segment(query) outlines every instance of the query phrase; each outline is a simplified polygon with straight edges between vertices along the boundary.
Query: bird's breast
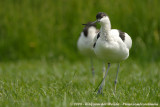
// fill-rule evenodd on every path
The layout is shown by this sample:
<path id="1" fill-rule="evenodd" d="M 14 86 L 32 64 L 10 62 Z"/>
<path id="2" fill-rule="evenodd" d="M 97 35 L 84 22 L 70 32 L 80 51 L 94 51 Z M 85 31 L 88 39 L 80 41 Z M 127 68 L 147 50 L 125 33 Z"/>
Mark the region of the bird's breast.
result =
<path id="1" fill-rule="evenodd" d="M 118 42 L 113 41 L 109 41 L 101 39 L 98 39 L 96 43 L 96 45 L 94 49 L 94 51 L 97 56 L 98 57 L 104 60 L 107 60 L 109 62 L 119 62 L 126 59 L 129 55 L 129 51 L 128 48 L 126 48 L 125 44 L 124 47 L 120 45 L 123 45 L 118 43 Z"/>

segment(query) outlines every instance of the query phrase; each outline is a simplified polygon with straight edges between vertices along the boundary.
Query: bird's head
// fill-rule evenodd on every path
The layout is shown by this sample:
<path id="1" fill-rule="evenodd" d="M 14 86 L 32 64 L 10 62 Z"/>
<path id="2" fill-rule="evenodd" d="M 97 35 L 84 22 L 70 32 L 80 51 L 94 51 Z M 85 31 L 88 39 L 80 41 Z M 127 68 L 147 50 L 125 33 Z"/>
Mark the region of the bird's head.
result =
<path id="1" fill-rule="evenodd" d="M 88 34 L 88 33 L 91 34 L 96 32 L 97 31 L 96 28 L 96 24 L 92 24 L 92 22 L 88 22 L 87 24 L 81 24 L 86 26 L 84 27 L 83 31 L 85 36 L 89 35 Z"/>
<path id="2" fill-rule="evenodd" d="M 103 24 L 105 24 L 110 23 L 109 18 L 107 14 L 103 12 L 99 12 L 96 16 L 96 21 L 92 22 L 92 24 L 94 24 L 98 22 L 102 25 Z"/>

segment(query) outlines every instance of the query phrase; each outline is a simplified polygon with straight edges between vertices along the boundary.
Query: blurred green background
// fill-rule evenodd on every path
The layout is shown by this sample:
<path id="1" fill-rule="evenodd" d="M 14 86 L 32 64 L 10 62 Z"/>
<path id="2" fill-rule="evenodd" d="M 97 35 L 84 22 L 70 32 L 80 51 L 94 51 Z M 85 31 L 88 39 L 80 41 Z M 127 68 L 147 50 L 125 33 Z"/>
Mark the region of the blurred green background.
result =
<path id="1" fill-rule="evenodd" d="M 83 57 L 78 53 L 77 46 L 77 40 L 83 28 L 82 24 L 96 19 L 95 17 L 98 12 L 104 12 L 108 14 L 111 20 L 112 28 L 120 29 L 125 32 L 126 32 L 131 36 L 133 41 L 133 45 L 130 54 L 130 58 L 143 61 L 159 61 L 160 57 L 160 6 L 159 8 L 160 0 L 98 0 L 100 1 L 94 0 L 0 0 L 0 61 L 12 60 L 29 59 L 39 59 L 44 58 L 48 60 L 53 60 L 66 59 L 72 61 L 78 60 Z"/>

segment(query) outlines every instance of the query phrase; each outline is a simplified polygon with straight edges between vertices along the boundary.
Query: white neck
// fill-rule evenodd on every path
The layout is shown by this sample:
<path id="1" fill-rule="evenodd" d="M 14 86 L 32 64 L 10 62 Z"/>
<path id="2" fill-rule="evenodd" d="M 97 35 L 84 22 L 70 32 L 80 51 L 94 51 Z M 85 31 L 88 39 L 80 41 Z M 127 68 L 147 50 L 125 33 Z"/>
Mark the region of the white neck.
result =
<path id="1" fill-rule="evenodd" d="M 91 27 L 88 29 L 88 33 L 89 37 L 94 37 L 96 34 L 96 28 L 95 27 Z"/>
<path id="2" fill-rule="evenodd" d="M 108 40 L 110 40 L 110 36 L 109 33 L 111 29 L 111 25 L 110 21 L 108 17 L 105 18 L 101 20 L 103 21 L 100 22 L 101 26 L 100 31 L 102 33 L 101 38 Z"/>

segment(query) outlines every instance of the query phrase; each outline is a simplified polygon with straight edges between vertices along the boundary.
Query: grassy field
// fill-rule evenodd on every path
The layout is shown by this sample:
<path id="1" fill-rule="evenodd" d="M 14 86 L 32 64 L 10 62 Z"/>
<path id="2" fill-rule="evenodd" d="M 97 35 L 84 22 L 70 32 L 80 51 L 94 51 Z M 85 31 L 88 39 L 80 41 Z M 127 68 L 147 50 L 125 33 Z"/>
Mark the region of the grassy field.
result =
<path id="1" fill-rule="evenodd" d="M 32 106 L 53 106 L 57 107 L 66 106 L 71 106 L 71 104 L 80 103 L 84 104 L 85 103 L 118 103 L 121 105 L 124 103 L 153 103 L 160 104 L 160 81 L 159 83 L 160 73 L 159 71 L 160 67 L 160 63 L 153 63 L 155 62 L 145 63 L 137 62 L 130 59 L 125 62 L 121 63 L 120 71 L 119 75 L 116 95 L 113 94 L 114 83 L 116 72 L 116 65 L 112 64 L 106 80 L 106 85 L 104 91 L 104 95 L 97 96 L 94 91 L 96 87 L 100 81 L 102 76 L 102 67 L 100 61 L 95 61 L 96 81 L 95 85 L 92 84 L 92 77 L 91 72 L 89 67 L 90 65 L 89 61 L 79 62 L 75 62 L 73 63 L 68 61 L 48 62 L 44 60 L 38 61 L 18 61 L 14 63 L 12 62 L 6 62 L 0 63 L 0 106 L 14 106 L 18 107 L 27 106 L 25 107 Z"/>
<path id="2" fill-rule="evenodd" d="M 122 106 L 123 103 L 156 103 L 160 104 L 160 56 L 160 0 L 115 0 L 90 0 L 44 0 L 0 0 L 0 106 L 20 106 L 18 107 L 27 106 L 25 107 L 33 106 L 53 106 L 57 107 L 66 106 L 70 106 L 77 103 L 84 104 L 88 102 L 91 103 L 118 103 Z M 116 64 L 111 65 L 111 68 L 106 79 L 106 84 L 103 96 L 97 96 L 94 90 L 101 80 L 102 74 L 102 61 L 95 61 L 96 81 L 95 85 L 92 84 L 92 77 L 90 69 L 90 64 L 88 59 L 80 55 L 77 49 L 77 40 L 83 28 L 82 24 L 91 21 L 95 21 L 97 12 L 106 12 L 110 18 L 112 27 L 114 29 L 119 29 L 129 34 L 133 41 L 133 45 L 130 51 L 130 55 L 129 59 L 121 64 L 117 87 L 117 91 L 116 95 L 113 94 L 114 82 L 116 74 Z"/>

